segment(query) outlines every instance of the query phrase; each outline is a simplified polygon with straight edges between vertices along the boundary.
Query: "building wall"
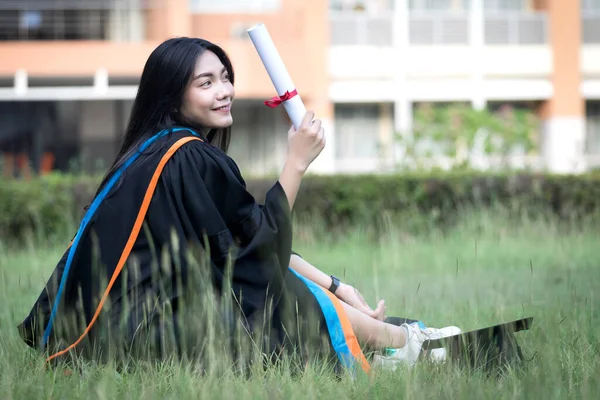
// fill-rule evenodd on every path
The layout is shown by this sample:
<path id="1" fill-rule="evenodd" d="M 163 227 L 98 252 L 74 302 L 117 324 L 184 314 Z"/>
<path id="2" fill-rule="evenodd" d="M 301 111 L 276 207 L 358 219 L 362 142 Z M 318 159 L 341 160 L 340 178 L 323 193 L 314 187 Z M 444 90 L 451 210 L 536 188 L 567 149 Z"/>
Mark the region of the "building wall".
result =
<path id="1" fill-rule="evenodd" d="M 592 10 L 578 1 L 543 0 L 515 1 L 470 0 L 471 10 L 461 1 L 436 2 L 438 9 L 427 9 L 428 1 L 417 2 L 424 8 L 408 10 L 408 1 L 395 0 L 395 9 L 384 13 L 337 13 L 332 18 L 334 41 L 330 50 L 332 83 L 329 94 L 336 103 L 393 102 L 395 131 L 409 131 L 411 123 L 411 104 L 417 102 L 443 102 L 470 101 L 474 107 L 485 107 L 488 102 L 511 102 L 518 101 L 541 102 L 539 115 L 542 119 L 540 150 L 543 166 L 555 172 L 575 172 L 585 169 L 586 134 L 584 110 L 585 100 L 600 99 L 600 62 L 600 36 L 596 27 L 600 25 L 600 9 Z M 407 28 L 391 29 L 386 40 L 363 29 L 378 23 Z"/>
<path id="2" fill-rule="evenodd" d="M 556 172 L 570 172 L 583 171 L 585 167 L 584 161 L 585 139 L 585 101 L 581 92 L 582 75 L 581 70 L 581 45 L 582 41 L 581 6 L 579 0 L 566 2 L 558 0 L 547 0 L 543 5 L 547 8 L 550 19 L 550 37 L 553 53 L 553 72 L 552 76 L 553 92 L 552 98 L 545 102 L 541 110 L 541 116 L 543 120 L 543 131 L 542 154 L 545 160 L 546 167 Z"/>
<path id="3" fill-rule="evenodd" d="M 583 0 L 461 1 L 436 2 L 438 10 L 423 9 L 431 1 L 411 2 L 415 7 L 409 11 L 409 0 L 378 0 L 360 8 L 351 0 L 331 0 L 318 0 L 261 0 L 265 9 L 236 12 L 226 6 L 236 1 L 212 2 L 205 0 L 153 0 L 151 9 L 142 9 L 143 0 L 128 0 L 135 13 L 113 9 L 109 41 L 0 42 L 0 82 L 18 81 L 17 87 L 0 87 L 1 101 L 61 101 L 56 104 L 77 104 L 80 109 L 78 129 L 83 147 L 108 160 L 115 148 L 92 145 L 96 141 L 116 141 L 129 111 L 126 105 L 135 95 L 135 83 L 150 52 L 164 39 L 175 36 L 200 36 L 223 46 L 232 59 L 236 73 L 235 137 L 231 151 L 246 169 L 260 175 L 282 167 L 286 132 L 290 123 L 282 109 L 266 109 L 261 101 L 275 95 L 273 86 L 245 31 L 257 22 L 265 22 L 307 108 L 316 111 L 317 117 L 324 119 L 328 135 L 327 148 L 319 158 L 317 172 L 353 172 L 388 169 L 397 155 L 393 149 L 394 133 L 410 129 L 412 107 L 414 103 L 467 101 L 476 107 L 485 107 L 489 102 L 540 102 L 539 113 L 544 120 L 541 152 L 548 167 L 555 171 L 576 171 L 586 166 L 576 162 L 595 150 L 586 121 L 591 118 L 585 102 L 600 100 L 600 35 L 595 27 L 600 24 L 600 10 L 593 11 Z M 59 78 L 68 78 L 72 87 L 38 87 L 43 77 L 45 86 L 58 85 Z M 87 79 L 87 88 L 75 80 Z M 251 3 L 238 2 L 246 8 Z"/>
<path id="4" fill-rule="evenodd" d="M 245 30 L 258 22 L 265 23 L 289 72 L 298 88 L 307 109 L 313 110 L 326 124 L 333 144 L 332 104 L 328 98 L 329 79 L 326 52 L 329 45 L 328 0 L 309 0 L 301 2 L 290 0 L 270 0 L 275 7 L 266 11 L 234 13 L 229 9 L 216 12 L 205 9 L 217 4 L 202 0 L 191 3 L 187 0 L 155 0 L 151 2 L 128 0 L 130 10 L 114 9 L 107 24 L 110 33 L 107 40 L 64 41 L 17 41 L 0 43 L 0 80 L 10 82 L 14 79 L 19 85 L 0 88 L 0 100 L 29 102 L 35 99 L 56 103 L 53 107 L 68 103 L 74 104 L 78 111 L 71 125 L 78 133 L 81 166 L 86 169 L 103 168 L 115 155 L 124 122 L 129 115 L 130 103 L 135 94 L 137 80 L 150 53 L 164 39 L 179 36 L 192 36 L 205 38 L 222 46 L 232 59 L 235 73 L 236 101 L 234 112 L 236 137 L 230 150 L 239 157 L 242 167 L 252 173 L 261 174 L 279 169 L 284 163 L 286 133 L 290 124 L 282 108 L 275 110 L 269 109 L 260 102 L 277 94 L 269 77 Z M 189 4 L 205 7 L 199 12 Z M 36 85 L 43 77 L 44 87 Z M 150 4 L 150 8 L 144 10 L 142 4 Z M 88 81 L 84 85 L 75 79 Z"/>
<path id="5" fill-rule="evenodd" d="M 118 27 L 128 24 L 131 19 L 139 28 L 136 33 L 129 35 L 130 40 L 92 41 L 61 41 L 1 42 L 0 47 L 0 78 L 12 79 L 18 71 L 23 70 L 30 77 L 67 77 L 82 76 L 93 77 L 99 69 L 104 69 L 110 77 L 132 77 L 139 76 L 150 53 L 163 40 L 177 36 L 197 36 L 213 41 L 223 47 L 232 59 L 236 73 L 236 90 L 239 98 L 262 99 L 275 95 L 273 85 L 245 31 L 256 22 L 265 22 L 284 62 L 305 100 L 322 115 L 329 116 L 331 109 L 326 97 L 329 78 L 327 73 L 328 23 L 328 0 L 309 0 L 301 2 L 282 0 L 280 8 L 275 13 L 261 14 L 193 14 L 189 8 L 187 0 L 151 1 L 152 8 L 138 11 L 136 18 L 120 16 Z M 143 30 L 145 40 L 136 40 Z"/>

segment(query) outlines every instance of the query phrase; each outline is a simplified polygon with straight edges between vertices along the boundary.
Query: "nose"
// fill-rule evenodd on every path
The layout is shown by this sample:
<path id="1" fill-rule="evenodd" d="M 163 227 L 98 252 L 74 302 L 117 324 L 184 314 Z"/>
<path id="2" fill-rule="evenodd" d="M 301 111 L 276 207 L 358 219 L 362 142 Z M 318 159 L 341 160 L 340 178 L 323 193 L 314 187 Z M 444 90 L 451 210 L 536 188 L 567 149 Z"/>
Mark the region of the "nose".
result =
<path id="1" fill-rule="evenodd" d="M 233 95 L 233 87 L 230 82 L 222 82 L 220 88 L 218 92 L 218 99 L 222 99 L 226 98 L 234 96 Z"/>

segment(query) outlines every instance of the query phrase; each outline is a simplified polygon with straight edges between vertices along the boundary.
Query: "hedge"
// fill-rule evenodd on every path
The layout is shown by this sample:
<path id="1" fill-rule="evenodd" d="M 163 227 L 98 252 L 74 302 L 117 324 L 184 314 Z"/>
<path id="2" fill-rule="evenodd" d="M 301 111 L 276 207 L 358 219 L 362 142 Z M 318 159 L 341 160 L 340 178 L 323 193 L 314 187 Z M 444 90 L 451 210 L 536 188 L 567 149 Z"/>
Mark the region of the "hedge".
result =
<path id="1" fill-rule="evenodd" d="M 518 174 L 465 173 L 376 175 L 306 176 L 296 202 L 295 215 L 300 221 L 321 221 L 326 228 L 343 227 L 353 224 L 376 226 L 386 218 L 396 218 L 404 220 L 418 216 L 421 222 L 438 226 L 450 226 L 461 211 L 499 206 L 522 213 L 551 213 L 559 218 L 568 219 L 596 216 L 600 210 L 600 173 L 560 176 L 522 173 Z M 99 181 L 97 177 L 53 174 L 27 181 L 9 180 L 0 181 L 0 239 L 19 239 L 32 232 L 46 236 L 58 232 L 73 231 L 83 214 L 83 209 L 90 201 Z M 257 200 L 262 201 L 265 192 L 274 182 L 274 178 L 247 179 L 248 190 L 256 196 Z"/>

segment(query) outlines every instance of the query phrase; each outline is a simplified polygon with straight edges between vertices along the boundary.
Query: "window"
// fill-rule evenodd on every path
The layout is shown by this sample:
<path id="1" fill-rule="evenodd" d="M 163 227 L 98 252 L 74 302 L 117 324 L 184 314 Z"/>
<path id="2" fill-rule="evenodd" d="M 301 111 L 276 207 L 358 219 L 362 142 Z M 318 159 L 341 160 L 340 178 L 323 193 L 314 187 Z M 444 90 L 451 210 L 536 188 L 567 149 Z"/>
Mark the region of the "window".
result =
<path id="1" fill-rule="evenodd" d="M 108 34 L 107 29 L 110 10 L 59 10 L 45 9 L 43 10 L 0 10 L 0 41 L 81 40 L 105 40 Z"/>
<path id="2" fill-rule="evenodd" d="M 527 9 L 526 0 L 484 0 L 484 11 L 521 11 Z"/>
<path id="3" fill-rule="evenodd" d="M 262 13 L 273 12 L 279 10 L 281 6 L 281 0 L 189 0 L 189 4 L 190 10 L 194 13 Z"/>
<path id="4" fill-rule="evenodd" d="M 581 9 L 585 11 L 600 11 L 600 0 L 581 0 Z"/>
<path id="5" fill-rule="evenodd" d="M 600 102 L 596 101 L 587 101 L 586 106 L 586 132 L 586 153 L 590 155 L 600 155 Z"/>
<path id="6" fill-rule="evenodd" d="M 582 39 L 584 44 L 596 44 L 600 43 L 600 0 L 581 0 L 582 28 Z"/>
<path id="7" fill-rule="evenodd" d="M 330 0 L 329 6 L 330 10 L 337 11 L 349 11 L 354 10 L 356 6 L 362 7 L 362 2 L 355 0 Z"/>
<path id="8" fill-rule="evenodd" d="M 365 11 L 369 13 L 382 13 L 392 11 L 394 10 L 394 0 L 330 0 L 330 11 L 354 11 L 361 12 Z"/>
<path id="9" fill-rule="evenodd" d="M 435 11 L 466 10 L 469 8 L 470 0 L 409 0 L 409 9 L 412 11 Z"/>
<path id="10" fill-rule="evenodd" d="M 411 44 L 423 45 L 440 44 L 467 44 L 469 40 L 469 17 L 467 12 L 469 5 L 469 0 L 410 0 L 409 5 L 411 11 L 409 21 L 409 39 Z"/>
<path id="11" fill-rule="evenodd" d="M 452 9 L 453 4 L 453 0 L 409 0 L 409 9 L 414 11 L 448 10 Z"/>
<path id="12" fill-rule="evenodd" d="M 360 158 L 373 159 L 378 157 L 379 135 L 379 104 L 365 104 L 345 105 L 336 105 L 335 110 L 335 127 L 336 159 L 351 159 Z"/>

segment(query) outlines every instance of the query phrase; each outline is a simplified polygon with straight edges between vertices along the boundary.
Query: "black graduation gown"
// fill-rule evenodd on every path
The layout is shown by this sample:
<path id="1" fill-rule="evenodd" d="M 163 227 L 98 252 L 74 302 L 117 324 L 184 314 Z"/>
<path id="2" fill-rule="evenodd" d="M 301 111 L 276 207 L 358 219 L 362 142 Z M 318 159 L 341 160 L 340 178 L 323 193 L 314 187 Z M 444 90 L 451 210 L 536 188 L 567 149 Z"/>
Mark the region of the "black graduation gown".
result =
<path id="1" fill-rule="evenodd" d="M 259 205 L 246 189 L 244 181 L 234 161 L 219 149 L 202 141 L 193 140 L 181 146 L 165 164 L 146 214 L 143 225 L 122 271 L 117 278 L 99 317 L 79 344 L 70 353 L 101 359 L 111 352 L 118 357 L 143 352 L 151 357 L 190 356 L 190 352 L 205 348 L 208 338 L 223 339 L 224 346 L 234 348 L 241 334 L 260 338 L 264 352 L 272 352 L 282 347 L 322 354 L 331 350 L 324 319 L 317 302 L 303 283 L 288 270 L 292 243 L 291 215 L 285 192 L 278 182 L 267 192 L 264 205 Z M 178 131 L 158 139 L 130 166 L 94 213 L 77 246 L 46 350 L 51 354 L 77 341 L 90 322 L 125 247 L 152 176 L 163 157 L 175 142 L 192 134 L 188 131 Z M 28 345 L 38 348 L 48 320 L 67 258 L 67 249 L 26 319 L 18 326 L 22 337 Z"/>

